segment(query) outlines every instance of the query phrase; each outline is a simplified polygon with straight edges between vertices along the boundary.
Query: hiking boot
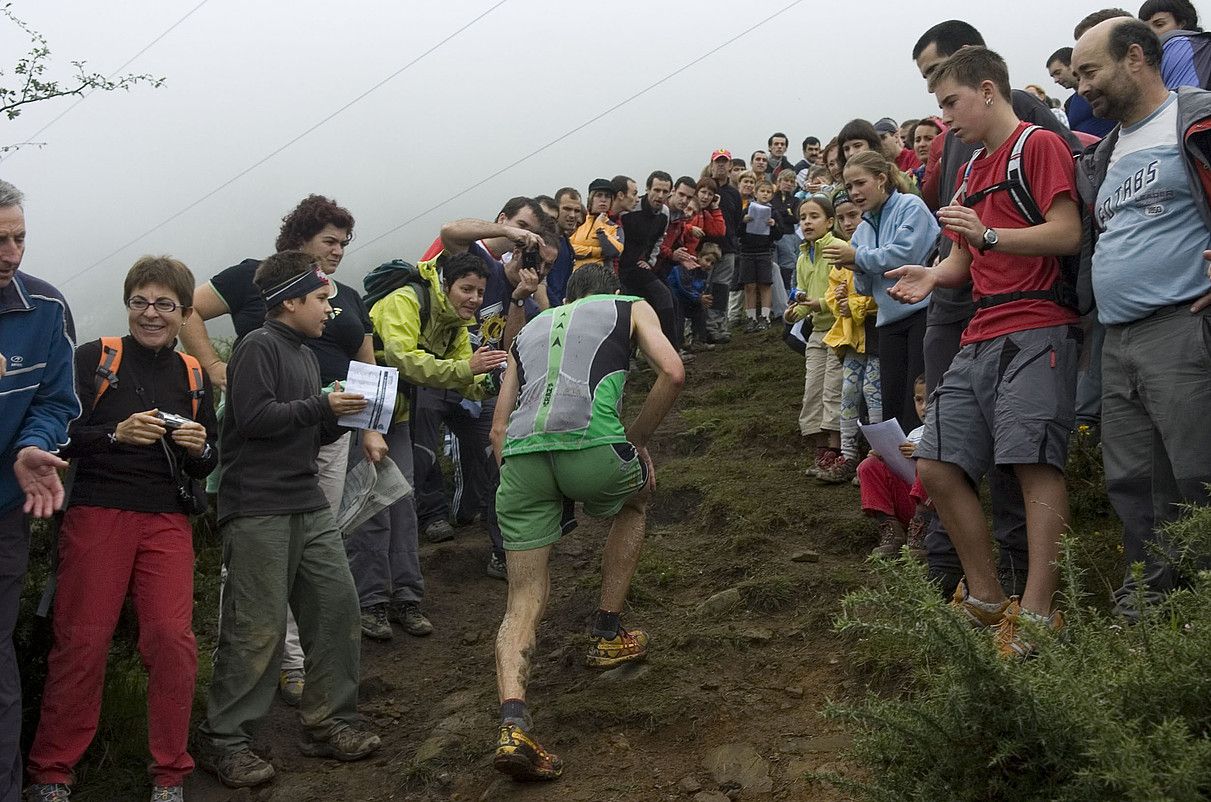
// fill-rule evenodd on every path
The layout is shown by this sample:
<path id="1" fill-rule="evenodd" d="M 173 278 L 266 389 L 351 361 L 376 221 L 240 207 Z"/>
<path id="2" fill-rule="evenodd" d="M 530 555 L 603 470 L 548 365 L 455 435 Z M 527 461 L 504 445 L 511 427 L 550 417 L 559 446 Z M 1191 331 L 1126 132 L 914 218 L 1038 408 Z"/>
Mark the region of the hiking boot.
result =
<path id="1" fill-rule="evenodd" d="M 927 517 L 918 513 L 911 519 L 907 528 L 906 540 L 910 555 L 914 559 L 924 562 L 926 557 L 925 537 L 927 526 Z"/>
<path id="2" fill-rule="evenodd" d="M 426 541 L 434 543 L 445 542 L 453 539 L 455 535 L 455 531 L 452 525 L 444 518 L 438 518 L 425 527 L 424 534 Z"/>
<path id="3" fill-rule="evenodd" d="M 291 706 L 298 706 L 301 702 L 305 681 L 305 672 L 301 669 L 288 669 L 280 672 L 279 681 L 279 695 L 283 702 Z"/>
<path id="4" fill-rule="evenodd" d="M 872 549 L 871 554 L 889 558 L 894 557 L 899 553 L 900 549 L 906 542 L 906 534 L 903 526 L 896 520 L 892 518 L 885 518 L 879 521 L 878 526 L 880 541 L 878 545 Z"/>
<path id="5" fill-rule="evenodd" d="M 549 780 L 557 779 L 562 773 L 562 760 L 554 754 L 547 751 L 516 724 L 506 724 L 499 727 L 498 743 L 493 762 L 494 768 L 518 781 Z"/>
<path id="6" fill-rule="evenodd" d="M 384 641 L 393 639 L 393 632 L 389 623 L 386 603 L 379 603 L 361 608 L 360 622 L 362 634 L 371 639 Z"/>
<path id="7" fill-rule="evenodd" d="M 709 335 L 707 342 L 712 345 L 724 345 L 731 342 L 731 333 L 724 331 Z"/>
<path id="8" fill-rule="evenodd" d="M 154 786 L 152 792 L 150 799 L 151 802 L 184 802 L 183 786 Z"/>
<path id="9" fill-rule="evenodd" d="M 1020 606 L 1019 599 L 1015 596 L 1010 599 L 995 633 L 995 642 L 998 654 L 1001 658 L 1025 660 L 1032 658 L 1037 652 L 1036 644 L 1025 640 L 1021 625 L 1026 622 L 1032 623 L 1038 628 L 1056 635 L 1066 626 L 1062 613 L 1057 610 L 1046 616 L 1024 610 Z"/>
<path id="10" fill-rule="evenodd" d="M 851 482 L 856 477 L 857 461 L 843 458 L 834 462 L 826 469 L 817 472 L 817 478 L 825 483 L 842 484 Z"/>
<path id="11" fill-rule="evenodd" d="M 491 553 L 485 569 L 486 576 L 496 579 L 507 580 L 507 566 L 505 558 L 495 553 Z"/>
<path id="12" fill-rule="evenodd" d="M 214 753 L 207 749 L 198 750 L 194 756 L 198 765 L 214 774 L 225 786 L 233 788 L 253 787 L 269 781 L 275 776 L 274 767 L 254 753 L 246 746 L 233 751 L 221 753 Z"/>
<path id="13" fill-rule="evenodd" d="M 341 726 L 324 740 L 315 740 L 310 737 L 299 745 L 300 750 L 305 756 L 333 758 L 345 762 L 357 761 L 366 757 L 378 750 L 381 746 L 381 738 L 362 725 Z"/>
<path id="14" fill-rule="evenodd" d="M 619 626 L 617 634 L 613 639 L 609 639 L 593 636 L 586 659 L 586 666 L 594 668 L 612 668 L 627 662 L 642 660 L 646 657 L 648 638 L 646 633 L 638 629 L 629 631 Z"/>
<path id="15" fill-rule="evenodd" d="M 27 799 L 31 802 L 67 802 L 70 797 L 70 790 L 69 785 L 58 783 L 50 784 L 32 784 L 26 790 Z"/>
<path id="16" fill-rule="evenodd" d="M 969 594 L 964 580 L 960 579 L 955 588 L 951 606 L 974 628 L 983 628 L 999 626 L 1015 596 L 998 604 L 992 609 L 986 609 L 983 602 L 977 603 Z"/>
<path id="17" fill-rule="evenodd" d="M 686 364 L 693 361 L 696 358 L 695 355 L 684 349 L 679 352 L 679 357 L 683 364 Z"/>
<path id="18" fill-rule="evenodd" d="M 715 350 L 715 344 L 710 340 L 703 341 L 699 340 L 693 340 L 689 346 L 689 351 L 694 352 L 711 351 Z"/>
<path id="19" fill-rule="evenodd" d="M 430 635 L 433 631 L 433 626 L 420 610 L 418 602 L 399 602 L 393 601 L 388 608 L 387 616 L 389 620 L 399 624 L 407 634 L 419 637 Z"/>

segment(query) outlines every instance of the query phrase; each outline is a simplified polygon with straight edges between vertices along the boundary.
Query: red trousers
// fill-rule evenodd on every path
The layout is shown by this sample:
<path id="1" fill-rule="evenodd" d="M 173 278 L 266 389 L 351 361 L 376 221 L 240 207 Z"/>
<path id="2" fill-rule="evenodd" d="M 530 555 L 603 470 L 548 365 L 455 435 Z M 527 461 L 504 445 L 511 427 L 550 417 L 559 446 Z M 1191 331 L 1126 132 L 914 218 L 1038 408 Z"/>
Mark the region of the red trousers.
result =
<path id="1" fill-rule="evenodd" d="M 921 485 L 919 475 L 911 486 L 907 484 L 889 468 L 883 460 L 873 456 L 869 456 L 859 464 L 857 471 L 859 479 L 862 510 L 869 514 L 881 513 L 895 518 L 906 527 L 914 515 L 917 503 L 927 503 L 928 497 Z"/>
<path id="2" fill-rule="evenodd" d="M 29 775 L 34 783 L 72 783 L 73 769 L 95 736 L 99 718 L 107 655 L 124 600 L 129 593 L 138 617 L 138 649 L 148 673 L 148 731 L 154 785 L 179 786 L 195 766 L 187 751 L 188 728 L 193 699 L 197 664 L 196 644 L 191 627 L 194 559 L 189 519 L 180 513 L 145 513 L 79 505 L 66 511 L 59 538 L 59 562 L 53 620 L 54 644 L 50 654 L 39 725 L 28 759 Z"/>

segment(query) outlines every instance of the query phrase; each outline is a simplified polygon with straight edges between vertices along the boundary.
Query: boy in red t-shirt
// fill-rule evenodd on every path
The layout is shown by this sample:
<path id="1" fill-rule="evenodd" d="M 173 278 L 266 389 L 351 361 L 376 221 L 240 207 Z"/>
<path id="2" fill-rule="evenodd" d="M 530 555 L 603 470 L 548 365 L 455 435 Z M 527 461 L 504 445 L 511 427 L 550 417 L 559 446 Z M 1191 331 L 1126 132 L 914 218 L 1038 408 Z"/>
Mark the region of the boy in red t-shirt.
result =
<path id="1" fill-rule="evenodd" d="M 1062 616 L 1052 606 L 1058 583 L 1058 543 L 1068 521 L 1068 502 L 1064 476 L 1068 436 L 1074 424 L 1075 379 L 1080 340 L 1077 313 L 1064 306 L 1059 256 L 1079 252 L 1081 230 L 1071 153 L 1061 138 L 1045 130 L 1030 128 L 1014 114 L 1005 62 L 986 47 L 963 48 L 939 68 L 929 81 L 946 121 L 964 142 L 983 145 L 958 177 L 956 195 L 937 214 L 947 236 L 956 243 L 949 256 L 935 267 L 907 266 L 886 274 L 899 280 L 890 294 L 905 303 L 920 300 L 935 287 L 958 287 L 970 279 L 977 311 L 962 336 L 962 346 L 932 398 L 919 453 L 919 475 L 954 543 L 967 578 L 956 590 L 955 605 L 974 626 L 997 628 L 997 648 L 1004 657 L 1029 656 L 1034 647 L 1023 639 L 1018 623 L 1030 618 L 1054 630 L 1062 627 Z M 1024 595 L 1007 599 L 999 583 L 988 531 L 976 487 L 993 464 L 1011 466 L 1020 483 L 1026 507 L 1029 572 Z M 1018 153 L 1023 181 L 1042 221 L 1033 225 L 1010 191 L 990 189 L 1009 178 Z"/>

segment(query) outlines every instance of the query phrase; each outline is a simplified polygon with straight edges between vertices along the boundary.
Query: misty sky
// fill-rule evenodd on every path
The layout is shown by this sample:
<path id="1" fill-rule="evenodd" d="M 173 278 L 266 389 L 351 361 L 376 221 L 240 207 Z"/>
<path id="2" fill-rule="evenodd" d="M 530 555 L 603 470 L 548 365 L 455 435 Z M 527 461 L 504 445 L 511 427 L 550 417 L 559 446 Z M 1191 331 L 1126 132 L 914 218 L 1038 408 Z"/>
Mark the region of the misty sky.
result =
<path id="1" fill-rule="evenodd" d="M 1020 0 L 1011 5 L 967 2 L 739 3 L 705 0 L 594 3 L 545 0 L 484 0 L 332 3 L 313 0 L 209 0 L 126 68 L 168 78 L 164 88 L 93 94 L 40 134 L 47 147 L 24 149 L 0 161 L 0 175 L 26 192 L 27 250 L 23 270 L 58 284 L 74 310 L 81 339 L 125 331 L 120 285 L 129 266 L 144 253 L 168 253 L 186 261 L 200 281 L 244 258 L 270 254 L 282 216 L 310 191 L 333 197 L 355 214 L 355 237 L 338 275 L 350 284 L 390 257 L 415 260 L 446 219 L 493 216 L 508 196 L 547 193 L 569 184 L 585 190 L 591 178 L 625 172 L 641 182 L 653 168 L 696 175 L 715 146 L 747 158 L 776 129 L 789 133 L 793 159 L 808 133 L 827 141 L 851 117 L 920 117 L 937 109 L 909 57 L 915 40 L 931 24 L 957 16 L 972 22 L 1008 61 L 1014 87 L 1037 82 L 1061 98 L 1067 95 L 1047 77 L 1043 60 L 1058 47 L 1071 44 L 1071 27 L 1098 4 Z M 14 0 L 12 10 L 50 40 L 53 76 L 68 76 L 72 58 L 111 73 L 199 5 L 200 0 L 98 2 Z M 0 121 L 0 145 L 26 141 L 76 100 L 69 98 L 31 105 L 15 122 Z M 7 73 L 29 44 L 19 29 L 0 19 L 0 68 Z M 208 199 L 197 202 L 419 57 L 419 61 Z M 714 49 L 705 59 L 586 126 L 590 120 Z M 557 143 L 496 176 L 496 172 L 557 139 Z M 772 14 L 773 18 L 720 49 L 729 40 Z M 484 14 L 426 56 L 421 54 Z M 172 222 L 151 230 L 196 202 Z"/>

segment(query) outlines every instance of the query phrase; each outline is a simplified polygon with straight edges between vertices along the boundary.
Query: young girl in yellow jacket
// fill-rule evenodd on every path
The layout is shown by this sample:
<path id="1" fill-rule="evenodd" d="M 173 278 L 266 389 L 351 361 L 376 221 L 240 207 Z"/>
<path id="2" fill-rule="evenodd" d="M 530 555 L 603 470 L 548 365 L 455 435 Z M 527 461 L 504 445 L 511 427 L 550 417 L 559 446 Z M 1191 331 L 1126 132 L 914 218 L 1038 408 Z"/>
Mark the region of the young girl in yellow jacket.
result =
<path id="1" fill-rule="evenodd" d="M 842 458 L 829 469 L 819 473 L 819 478 L 827 482 L 843 483 L 855 479 L 858 462 L 857 441 L 860 404 L 865 399 L 870 424 L 882 421 L 882 402 L 879 373 L 879 359 L 875 349 L 877 337 L 873 330 L 877 310 L 874 298 L 855 293 L 853 270 L 833 265 L 829 272 L 826 302 L 834 317 L 834 323 L 824 338 L 824 343 L 834 350 L 842 365 L 842 378 L 840 408 L 840 445 Z M 840 189 L 834 196 L 838 233 L 847 240 L 861 220 L 861 212 L 844 191 Z"/>

